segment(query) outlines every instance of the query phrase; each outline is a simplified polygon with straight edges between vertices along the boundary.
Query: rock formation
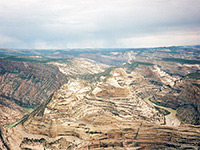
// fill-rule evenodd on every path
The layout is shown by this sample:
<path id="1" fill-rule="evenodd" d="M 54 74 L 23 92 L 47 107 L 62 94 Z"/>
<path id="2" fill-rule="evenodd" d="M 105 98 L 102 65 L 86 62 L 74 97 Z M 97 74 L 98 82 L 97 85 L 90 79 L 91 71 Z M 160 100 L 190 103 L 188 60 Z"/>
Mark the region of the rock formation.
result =
<path id="1" fill-rule="evenodd" d="M 198 80 L 185 79 L 179 80 L 178 80 L 175 85 L 175 86 L 168 88 L 170 87 L 167 87 L 160 92 L 155 95 L 157 99 L 159 99 L 161 104 L 175 109 L 180 108 L 178 109 L 181 114 L 179 115 L 180 119 L 183 118 L 183 122 L 185 123 L 200 124 L 199 120 L 200 114 L 200 88 L 199 88 L 195 85 L 192 83 L 198 84 Z M 184 109 L 189 109 L 187 110 L 181 111 Z M 196 120 L 191 121 L 192 118 Z M 192 110 L 193 113 L 189 112 Z M 187 120 L 185 117 L 187 117 L 188 116 Z"/>
<path id="2" fill-rule="evenodd" d="M 3 125 L 9 123 L 15 122 L 17 120 L 21 119 L 24 115 L 28 113 L 28 111 L 26 111 L 18 105 L 13 102 L 1 97 L 0 98 L 0 125 Z"/>
<path id="3" fill-rule="evenodd" d="M 42 103 L 41 102 L 49 97 L 51 93 L 58 89 L 59 87 L 67 81 L 66 76 L 59 72 L 58 68 L 48 65 L 40 63 L 36 63 L 22 62 L 16 61 L 0 60 L 0 96 L 8 99 L 13 101 L 21 106 L 27 106 L 32 107 Z"/>
<path id="4" fill-rule="evenodd" d="M 48 63 L 39 63 L 5 60 L 0 60 L 0 97 L 1 123 L 3 124 L 17 120 L 16 122 L 5 125 L 0 128 L 0 149 L 23 150 L 32 149 L 36 150 L 41 149 L 51 150 L 66 149 L 142 149 L 162 149 L 166 150 L 171 149 L 192 149 L 196 150 L 200 149 L 200 128 L 199 124 L 200 112 L 200 99 L 199 48 L 170 47 L 168 48 L 142 49 L 138 50 L 132 49 L 109 51 L 102 52 L 96 49 L 93 54 L 88 55 L 91 51 L 86 51 L 77 50 L 75 54 L 71 51 L 35 51 L 33 58 L 37 57 L 38 61 L 46 55 L 50 58 L 52 57 L 61 58 L 72 58 L 67 60 L 56 61 Z M 18 105 L 25 106 L 38 106 L 29 114 Z M 59 89 L 53 95 L 49 96 L 55 89 Z M 75 56 L 83 56 L 87 58 L 73 58 Z M 22 119 L 18 120 L 23 114 L 27 114 Z M 114 68 L 104 64 L 114 65 Z M 105 64 L 95 62 L 94 59 Z M 122 66 L 117 68 L 116 64 Z M 67 75 L 69 80 L 67 80 L 65 75 Z"/>
<path id="5" fill-rule="evenodd" d="M 5 149 L 17 150 L 26 149 L 47 149 L 51 150 L 60 149 L 78 149 L 82 150 L 87 149 L 167 149 L 198 149 L 200 146 L 200 126 L 184 125 L 177 127 L 164 125 L 164 117 L 160 112 L 137 96 L 128 85 L 134 82 L 138 77 L 134 77 L 134 73 L 128 74 L 122 69 L 118 69 L 111 71 L 111 76 L 104 78 L 94 84 L 86 84 L 87 81 L 79 79 L 75 80 L 71 79 L 56 92 L 45 102 L 19 122 L 18 125 L 12 128 L 1 128 L 1 140 Z M 105 95 L 94 95 L 95 87 L 101 90 L 107 91 Z M 123 94 L 112 94 L 118 92 L 118 88 L 124 88 L 129 89 L 129 93 L 125 90 Z"/>
<path id="6" fill-rule="evenodd" d="M 75 75 L 92 74 L 93 74 L 97 73 L 102 72 L 107 68 L 110 66 L 88 59 L 84 58 L 74 58 L 70 60 L 69 59 L 67 63 L 65 62 L 66 63 L 56 62 L 51 62 L 48 64 L 52 64 L 59 67 L 59 70 L 64 74 L 69 75 L 67 76 L 71 75 L 73 76 Z"/>
<path id="7" fill-rule="evenodd" d="M 0 124 L 13 122 L 20 118 L 28 112 L 19 106 L 26 107 L 34 107 L 40 104 L 50 96 L 50 94 L 57 90 L 62 85 L 67 82 L 66 76 L 60 72 L 57 67 L 41 63 L 37 63 L 25 62 L 5 60 L 0 60 L 0 113 L 1 111 Z"/>
<path id="8" fill-rule="evenodd" d="M 195 124 L 193 125 L 200 124 L 200 118 L 198 110 L 197 111 L 194 105 L 183 105 L 177 108 L 177 117 L 180 118 L 181 122 L 182 120 L 182 123 L 191 124 Z"/>

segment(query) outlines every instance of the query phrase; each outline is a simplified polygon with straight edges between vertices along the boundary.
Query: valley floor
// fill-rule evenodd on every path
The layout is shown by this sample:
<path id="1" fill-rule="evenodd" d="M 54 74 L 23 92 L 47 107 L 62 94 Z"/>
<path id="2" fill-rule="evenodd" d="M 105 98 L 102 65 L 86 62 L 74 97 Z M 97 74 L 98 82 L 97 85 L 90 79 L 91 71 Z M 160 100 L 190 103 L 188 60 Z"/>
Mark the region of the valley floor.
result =
<path id="1" fill-rule="evenodd" d="M 155 106 L 162 109 L 166 110 L 170 112 L 171 113 L 165 116 L 165 121 L 166 125 L 171 126 L 179 126 L 181 123 L 177 117 L 176 116 L 176 112 L 177 114 L 176 110 L 175 110 L 171 108 L 166 107 L 158 105 L 157 105 L 149 100 L 151 97 L 152 96 L 145 98 L 144 97 L 144 101 L 148 103 L 150 105 Z"/>

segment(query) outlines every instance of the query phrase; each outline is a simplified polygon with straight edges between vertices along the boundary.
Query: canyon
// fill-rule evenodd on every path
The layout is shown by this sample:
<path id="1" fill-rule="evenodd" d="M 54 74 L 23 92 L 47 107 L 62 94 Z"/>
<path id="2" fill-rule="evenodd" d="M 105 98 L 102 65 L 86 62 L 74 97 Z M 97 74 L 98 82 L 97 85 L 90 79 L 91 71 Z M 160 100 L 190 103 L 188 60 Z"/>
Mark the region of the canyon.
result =
<path id="1" fill-rule="evenodd" d="M 164 48 L 137 50 L 111 50 L 100 53 L 99 51 L 90 55 L 91 50 L 76 52 L 74 57 L 72 52 L 62 51 L 62 55 L 57 55 L 59 51 L 55 53 L 49 53 L 49 58 L 42 59 L 36 58 L 39 62 L 21 61 L 13 61 L 9 60 L 5 57 L 1 61 L 1 101 L 0 106 L 2 114 L 0 133 L 0 142 L 2 150 L 6 149 L 10 150 L 32 149 L 36 150 L 43 149 L 108 149 L 175 149 L 191 149 L 198 150 L 200 147 L 200 81 L 199 48 L 164 47 Z M 34 107 L 33 111 L 29 112 L 24 107 Z M 66 57 L 68 60 L 60 60 L 61 57 Z M 182 51 L 181 57 L 176 53 Z M 164 58 L 173 58 L 166 61 Z M 60 57 L 52 60 L 52 57 Z"/>

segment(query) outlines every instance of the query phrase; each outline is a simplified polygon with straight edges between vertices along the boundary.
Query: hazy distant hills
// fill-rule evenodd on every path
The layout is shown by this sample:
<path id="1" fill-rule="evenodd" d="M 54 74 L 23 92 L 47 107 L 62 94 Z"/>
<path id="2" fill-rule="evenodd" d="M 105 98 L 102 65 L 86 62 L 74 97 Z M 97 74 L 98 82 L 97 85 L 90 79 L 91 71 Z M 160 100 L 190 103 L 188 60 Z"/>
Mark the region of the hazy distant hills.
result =
<path id="1" fill-rule="evenodd" d="M 127 55 L 130 51 L 132 53 L 132 57 L 135 56 L 139 57 L 140 56 L 142 57 L 147 55 L 148 54 L 150 58 L 150 56 L 156 54 L 160 54 L 160 56 L 164 56 L 162 58 L 169 58 L 190 59 L 200 59 L 199 53 L 200 49 L 198 44 L 198 46 L 178 46 L 168 47 L 146 48 L 110 48 L 94 49 L 90 48 L 80 49 L 52 50 L 37 50 L 31 49 L 27 50 L 15 49 L 0 49 L 0 55 L 1 59 L 12 59 L 24 61 L 55 61 L 51 59 L 67 59 L 75 57 L 84 57 L 92 59 L 96 61 L 103 62 L 109 64 L 120 64 L 127 61 L 129 59 Z M 178 56 L 180 54 L 181 58 Z M 28 57 L 28 59 L 25 58 Z"/>

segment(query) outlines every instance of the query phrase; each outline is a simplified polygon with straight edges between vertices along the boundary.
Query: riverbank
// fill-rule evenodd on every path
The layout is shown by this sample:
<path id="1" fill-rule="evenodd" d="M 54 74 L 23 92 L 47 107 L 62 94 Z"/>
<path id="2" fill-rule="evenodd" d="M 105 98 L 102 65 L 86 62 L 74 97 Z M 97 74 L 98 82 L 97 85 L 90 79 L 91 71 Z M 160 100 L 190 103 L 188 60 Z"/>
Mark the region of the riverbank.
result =
<path id="1" fill-rule="evenodd" d="M 160 108 L 166 110 L 170 112 L 171 113 L 165 116 L 165 121 L 166 125 L 171 126 L 179 126 L 181 123 L 177 117 L 176 116 L 177 111 L 172 109 L 172 108 L 165 107 L 163 106 L 157 105 L 149 100 L 151 97 L 148 97 L 144 99 L 145 102 L 152 106 Z"/>

